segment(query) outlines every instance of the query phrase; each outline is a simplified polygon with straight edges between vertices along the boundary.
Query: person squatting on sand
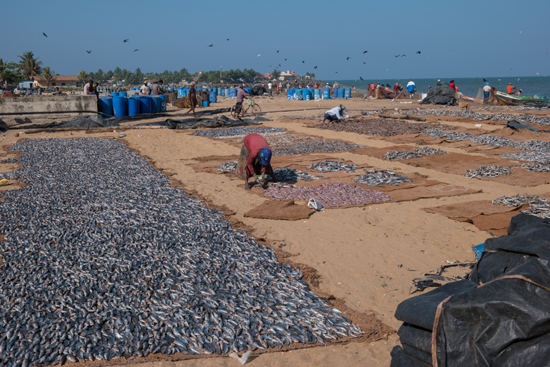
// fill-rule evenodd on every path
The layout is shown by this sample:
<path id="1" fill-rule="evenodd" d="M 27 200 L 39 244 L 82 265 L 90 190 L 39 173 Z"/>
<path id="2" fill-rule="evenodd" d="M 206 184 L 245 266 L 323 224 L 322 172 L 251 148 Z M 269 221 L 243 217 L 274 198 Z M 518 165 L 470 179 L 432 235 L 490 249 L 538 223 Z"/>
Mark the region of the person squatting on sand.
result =
<path id="1" fill-rule="evenodd" d="M 273 182 L 277 182 L 272 168 L 270 163 L 272 154 L 271 150 L 266 140 L 260 134 L 249 134 L 244 138 L 237 167 L 237 171 L 240 178 L 244 179 L 245 183 L 245 190 L 250 190 L 248 179 L 253 176 L 256 182 L 263 186 L 267 179 L 265 175 L 266 174 L 270 175 Z M 261 173 L 261 179 L 257 178 Z"/>
<path id="2" fill-rule="evenodd" d="M 330 122 L 341 122 L 342 117 L 343 118 L 349 118 L 349 115 L 348 115 L 344 113 L 345 107 L 346 106 L 340 105 L 338 106 L 333 108 L 325 112 L 323 123 L 327 120 Z"/>

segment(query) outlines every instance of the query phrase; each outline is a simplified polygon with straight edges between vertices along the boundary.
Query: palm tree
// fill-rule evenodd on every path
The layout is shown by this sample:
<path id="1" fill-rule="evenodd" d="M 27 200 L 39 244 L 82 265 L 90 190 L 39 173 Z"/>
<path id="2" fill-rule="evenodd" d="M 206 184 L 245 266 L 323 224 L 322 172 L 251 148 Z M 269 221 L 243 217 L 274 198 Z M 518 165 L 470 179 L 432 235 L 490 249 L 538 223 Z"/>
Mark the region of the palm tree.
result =
<path id="1" fill-rule="evenodd" d="M 50 85 L 53 80 L 55 80 L 55 72 L 52 70 L 51 70 L 49 66 L 47 66 L 43 68 L 42 72 L 42 76 L 46 82 L 47 83 L 47 87 L 49 90 Z"/>
<path id="2" fill-rule="evenodd" d="M 88 75 L 86 72 L 86 70 L 80 70 L 78 77 L 83 84 L 86 84 L 88 81 L 89 76 Z"/>
<path id="3" fill-rule="evenodd" d="M 18 55 L 20 61 L 17 66 L 20 71 L 24 74 L 27 80 L 31 80 L 31 78 L 35 76 L 40 75 L 42 62 L 35 58 L 32 51 L 26 51 L 22 55 Z"/>

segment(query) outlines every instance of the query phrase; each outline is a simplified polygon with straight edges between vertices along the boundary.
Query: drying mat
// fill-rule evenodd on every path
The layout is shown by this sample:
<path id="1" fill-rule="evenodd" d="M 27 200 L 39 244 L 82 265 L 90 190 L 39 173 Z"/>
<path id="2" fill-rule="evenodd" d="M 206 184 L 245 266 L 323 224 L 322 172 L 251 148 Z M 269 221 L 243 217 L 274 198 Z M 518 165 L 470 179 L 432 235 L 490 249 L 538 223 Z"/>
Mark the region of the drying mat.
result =
<path id="1" fill-rule="evenodd" d="M 262 219 L 284 220 L 288 220 L 292 221 L 296 220 L 307 219 L 316 211 L 307 207 L 307 205 L 296 205 L 294 200 L 282 201 L 274 201 L 268 200 L 257 207 L 245 213 L 243 217 L 248 217 Z"/>

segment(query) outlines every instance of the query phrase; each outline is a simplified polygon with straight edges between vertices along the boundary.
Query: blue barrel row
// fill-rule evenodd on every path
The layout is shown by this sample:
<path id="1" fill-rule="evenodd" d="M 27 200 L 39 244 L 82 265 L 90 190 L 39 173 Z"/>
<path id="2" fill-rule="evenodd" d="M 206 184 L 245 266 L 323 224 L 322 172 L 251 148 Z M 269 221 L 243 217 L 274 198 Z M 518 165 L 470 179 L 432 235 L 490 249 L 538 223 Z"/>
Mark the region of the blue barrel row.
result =
<path id="1" fill-rule="evenodd" d="M 312 100 L 329 99 L 331 98 L 329 89 L 321 89 L 323 90 L 307 88 L 300 89 L 298 88 L 288 89 L 288 100 Z M 334 87 L 332 98 L 343 98 L 347 99 L 351 98 L 351 88 L 342 88 Z"/>
<path id="2" fill-rule="evenodd" d="M 166 99 L 164 95 L 134 96 L 128 98 L 125 96 L 127 92 L 119 92 L 115 93 L 111 93 L 112 97 L 100 97 L 100 110 L 103 114 L 117 117 L 134 116 L 141 114 L 144 114 L 166 112 Z"/>

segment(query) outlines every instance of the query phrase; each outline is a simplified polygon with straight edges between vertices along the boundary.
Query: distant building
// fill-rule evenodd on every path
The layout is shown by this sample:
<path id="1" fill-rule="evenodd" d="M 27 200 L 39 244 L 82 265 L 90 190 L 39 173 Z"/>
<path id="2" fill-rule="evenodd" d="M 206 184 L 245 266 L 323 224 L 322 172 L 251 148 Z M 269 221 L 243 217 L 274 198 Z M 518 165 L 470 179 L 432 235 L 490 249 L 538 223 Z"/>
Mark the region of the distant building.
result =
<path id="1" fill-rule="evenodd" d="M 271 73 L 266 73 L 265 75 L 264 73 L 264 78 L 268 79 L 272 79 L 273 77 Z"/>
<path id="2" fill-rule="evenodd" d="M 286 80 L 294 80 L 296 79 L 295 72 L 292 70 L 288 70 L 285 72 L 281 72 L 280 77 L 279 75 L 279 80 L 283 81 Z"/>
<path id="3" fill-rule="evenodd" d="M 55 76 L 51 82 L 49 87 L 82 87 L 84 83 L 81 83 L 76 75 L 69 76 Z M 43 77 L 37 76 L 34 81 L 34 88 L 39 87 L 46 88 L 48 87 L 47 83 Z"/>

